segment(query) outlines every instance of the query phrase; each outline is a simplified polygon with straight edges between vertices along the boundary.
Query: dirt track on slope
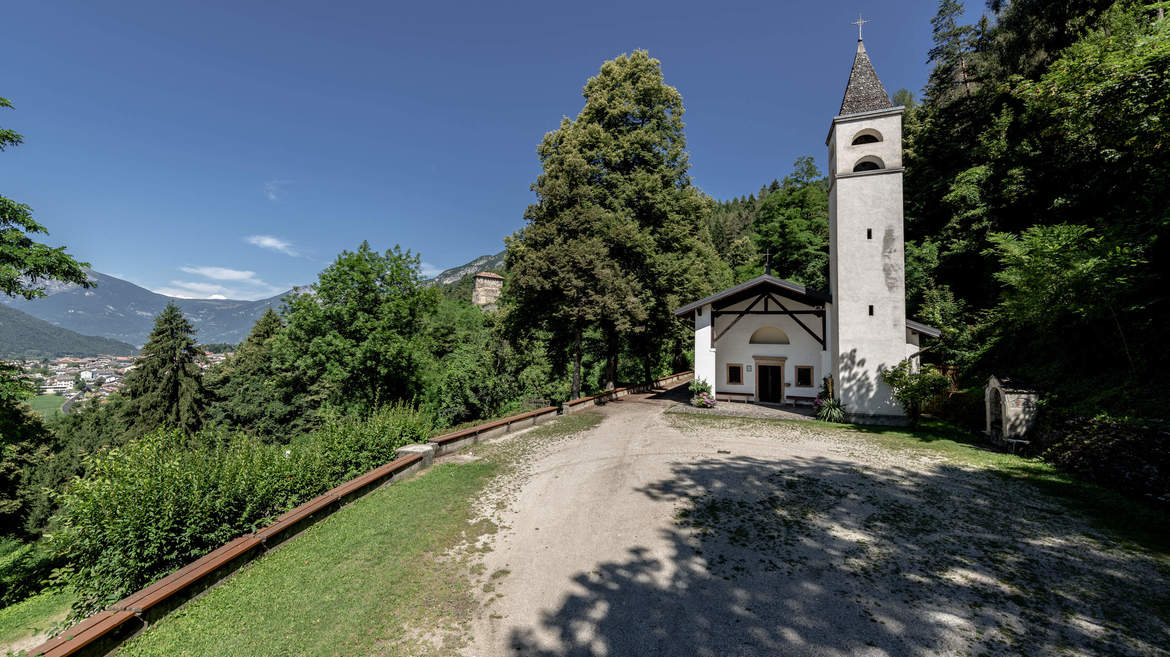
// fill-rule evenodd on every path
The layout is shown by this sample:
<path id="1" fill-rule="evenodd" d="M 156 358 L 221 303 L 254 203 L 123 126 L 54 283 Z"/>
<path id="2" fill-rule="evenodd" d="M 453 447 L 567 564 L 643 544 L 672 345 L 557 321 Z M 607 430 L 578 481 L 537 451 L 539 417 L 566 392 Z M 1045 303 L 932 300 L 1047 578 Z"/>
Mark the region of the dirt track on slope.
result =
<path id="1" fill-rule="evenodd" d="M 815 423 L 748 423 L 663 413 L 674 402 L 661 395 L 642 395 L 606 405 L 600 426 L 561 443 L 533 460 L 522 477 L 501 483 L 484 504 L 501 528 L 484 560 L 481 607 L 464 654 L 470 657 L 524 656 L 743 655 L 1052 655 L 1103 654 L 1170 655 L 1166 571 L 1150 556 L 1119 545 L 1029 485 L 922 452 L 884 448 L 859 434 L 826 429 Z"/>

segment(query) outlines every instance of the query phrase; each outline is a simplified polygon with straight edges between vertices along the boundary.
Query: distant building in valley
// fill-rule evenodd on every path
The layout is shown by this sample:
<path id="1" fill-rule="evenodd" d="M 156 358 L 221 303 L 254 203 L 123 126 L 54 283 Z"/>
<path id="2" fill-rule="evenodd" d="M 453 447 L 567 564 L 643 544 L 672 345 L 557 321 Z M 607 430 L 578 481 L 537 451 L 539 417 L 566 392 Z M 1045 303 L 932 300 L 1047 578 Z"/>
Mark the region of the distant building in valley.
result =
<path id="1" fill-rule="evenodd" d="M 472 295 L 472 303 L 477 306 L 494 309 L 502 291 L 504 276 L 491 272 L 479 272 L 474 277 Z"/>

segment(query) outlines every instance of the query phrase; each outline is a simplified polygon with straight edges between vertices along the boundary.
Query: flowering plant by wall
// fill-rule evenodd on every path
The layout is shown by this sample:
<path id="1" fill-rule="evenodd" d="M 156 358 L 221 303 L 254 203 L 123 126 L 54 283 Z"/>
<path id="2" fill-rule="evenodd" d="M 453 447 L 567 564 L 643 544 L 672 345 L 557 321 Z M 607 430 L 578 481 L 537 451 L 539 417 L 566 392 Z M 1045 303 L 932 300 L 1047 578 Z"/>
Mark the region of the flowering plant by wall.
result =
<path id="1" fill-rule="evenodd" d="M 713 394 L 708 391 L 703 391 L 691 398 L 691 405 L 700 408 L 713 408 L 716 404 L 716 400 Z"/>

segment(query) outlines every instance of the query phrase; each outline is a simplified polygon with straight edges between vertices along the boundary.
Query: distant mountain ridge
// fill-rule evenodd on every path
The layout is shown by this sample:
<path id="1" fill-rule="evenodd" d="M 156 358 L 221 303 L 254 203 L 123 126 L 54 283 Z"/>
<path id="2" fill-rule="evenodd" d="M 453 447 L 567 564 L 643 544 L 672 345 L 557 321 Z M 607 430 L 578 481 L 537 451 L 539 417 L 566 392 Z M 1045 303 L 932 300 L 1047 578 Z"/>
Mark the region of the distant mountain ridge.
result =
<path id="1" fill-rule="evenodd" d="M 108 338 L 84 335 L 52 324 L 11 307 L 0 305 L 0 357 L 28 359 L 56 358 L 70 356 L 83 357 L 105 355 L 131 355 L 137 353 L 137 349 L 129 344 Z"/>
<path id="2" fill-rule="evenodd" d="M 503 271 L 505 262 L 506 250 L 495 254 L 481 256 L 468 263 L 442 271 L 427 281 L 442 285 L 450 285 L 457 282 L 466 276 L 486 271 Z"/>
<path id="3" fill-rule="evenodd" d="M 154 317 L 170 302 L 176 303 L 195 326 L 197 340 L 202 343 L 238 343 L 247 336 L 255 322 L 267 308 L 279 306 L 281 298 L 287 293 L 256 301 L 197 299 L 181 299 L 155 293 L 121 279 L 91 270 L 88 276 L 98 284 L 96 288 L 84 289 L 72 284 L 54 284 L 46 288 L 47 296 L 32 300 L 20 298 L 2 298 L 0 302 L 56 326 L 87 336 L 99 336 L 139 346 L 144 344 L 153 326 Z"/>
<path id="4" fill-rule="evenodd" d="M 44 286 L 46 296 L 31 301 L 21 298 L 0 298 L 0 304 L 84 337 L 94 336 L 114 340 L 132 347 L 139 347 L 145 343 L 153 326 L 154 317 L 171 301 L 178 305 L 196 329 L 196 339 L 201 343 L 238 343 L 247 337 L 256 321 L 267 308 L 279 308 L 282 298 L 291 293 L 311 293 L 311 286 L 301 286 L 269 298 L 253 301 L 213 299 L 182 299 L 159 294 L 118 278 L 92 270 L 87 273 L 98 287 L 85 290 L 76 285 L 51 282 Z M 442 271 L 425 282 L 446 286 L 457 283 L 465 277 L 484 271 L 503 271 L 506 251 L 482 256 L 468 263 Z M 0 331 L 0 342 L 6 335 Z"/>

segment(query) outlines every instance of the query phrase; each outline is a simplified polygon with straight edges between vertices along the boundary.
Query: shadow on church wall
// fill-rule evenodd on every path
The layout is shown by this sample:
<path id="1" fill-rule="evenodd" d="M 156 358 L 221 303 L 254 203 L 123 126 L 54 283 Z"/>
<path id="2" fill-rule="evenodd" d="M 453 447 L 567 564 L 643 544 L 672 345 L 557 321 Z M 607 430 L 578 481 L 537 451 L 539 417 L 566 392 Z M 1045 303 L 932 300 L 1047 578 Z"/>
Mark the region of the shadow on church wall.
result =
<path id="1" fill-rule="evenodd" d="M 872 408 L 886 405 L 887 401 L 883 396 L 882 404 L 878 404 L 879 388 L 880 383 L 870 373 L 867 359 L 858 357 L 857 349 L 853 349 L 840 354 L 838 359 L 840 380 L 837 384 L 836 390 L 846 407 L 846 412 L 856 412 L 862 408 Z M 842 392 L 849 390 L 849 396 L 845 397 Z"/>

